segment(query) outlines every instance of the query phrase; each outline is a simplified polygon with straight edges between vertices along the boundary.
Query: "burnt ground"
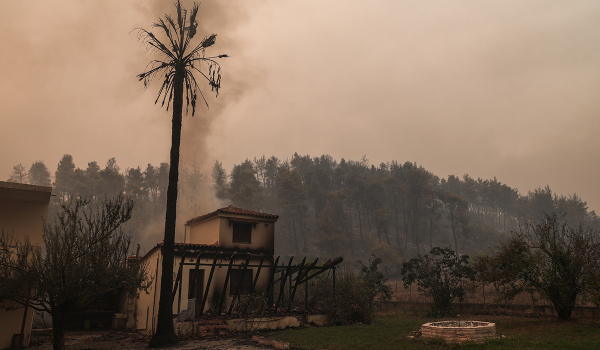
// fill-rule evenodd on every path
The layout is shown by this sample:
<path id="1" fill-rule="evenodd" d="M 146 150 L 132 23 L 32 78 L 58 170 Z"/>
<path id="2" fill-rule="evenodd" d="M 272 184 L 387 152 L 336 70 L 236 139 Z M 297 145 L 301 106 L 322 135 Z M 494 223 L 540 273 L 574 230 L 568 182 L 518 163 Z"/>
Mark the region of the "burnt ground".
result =
<path id="1" fill-rule="evenodd" d="M 70 350 L 108 350 L 131 349 L 148 349 L 148 343 L 150 338 L 137 333 L 110 331 L 70 331 L 65 334 L 66 348 Z M 183 339 L 175 346 L 166 349 L 197 349 L 202 350 L 206 349 L 227 350 L 256 350 L 273 349 L 273 347 L 260 345 L 252 340 L 250 335 L 242 335 L 244 336 L 226 337 L 212 337 Z M 29 349 L 52 349 L 51 331 L 34 331 Z"/>

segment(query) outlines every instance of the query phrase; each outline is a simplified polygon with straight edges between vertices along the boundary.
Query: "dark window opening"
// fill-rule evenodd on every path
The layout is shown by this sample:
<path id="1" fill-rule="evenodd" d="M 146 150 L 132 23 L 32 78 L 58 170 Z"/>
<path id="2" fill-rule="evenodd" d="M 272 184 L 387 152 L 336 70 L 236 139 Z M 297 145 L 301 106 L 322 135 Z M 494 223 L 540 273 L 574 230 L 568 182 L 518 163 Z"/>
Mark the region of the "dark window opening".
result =
<path id="1" fill-rule="evenodd" d="M 200 314 L 201 302 L 204 294 L 203 290 L 204 280 L 204 270 L 202 269 L 194 270 L 196 269 L 191 269 L 189 274 L 188 295 L 188 299 L 192 299 L 195 298 L 196 305 L 195 310 L 196 314 Z"/>
<path id="2" fill-rule="evenodd" d="M 251 237 L 252 225 L 247 223 L 242 223 L 234 222 L 233 225 L 233 243 L 251 243 Z"/>
<path id="3" fill-rule="evenodd" d="M 253 274 L 253 269 L 247 269 L 243 276 L 243 280 L 240 279 L 243 269 L 234 269 L 236 270 L 231 270 L 230 275 L 230 296 L 234 295 L 239 285 L 240 285 L 239 294 L 240 295 L 252 294 Z"/>

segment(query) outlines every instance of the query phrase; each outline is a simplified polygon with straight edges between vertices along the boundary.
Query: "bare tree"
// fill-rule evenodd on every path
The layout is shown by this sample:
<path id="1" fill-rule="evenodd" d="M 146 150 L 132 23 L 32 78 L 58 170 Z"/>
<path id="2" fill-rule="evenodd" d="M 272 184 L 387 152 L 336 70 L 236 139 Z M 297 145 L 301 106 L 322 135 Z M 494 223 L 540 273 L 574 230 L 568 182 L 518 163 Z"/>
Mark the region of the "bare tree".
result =
<path id="1" fill-rule="evenodd" d="M 210 57 L 205 56 L 205 49 L 213 45 L 216 39 L 216 33 L 206 37 L 196 46 L 189 44 L 196 34 L 197 26 L 198 3 L 194 3 L 192 10 L 188 13 L 178 0 L 176 4 L 176 19 L 166 14 L 164 20 L 160 18 L 153 26 L 162 30 L 167 40 L 160 41 L 152 32 L 138 28 L 138 36 L 146 45 L 149 50 L 156 51 L 163 56 L 161 60 L 152 60 L 144 72 L 136 76 L 147 86 L 155 76 L 164 77 L 155 104 L 162 98 L 162 107 L 167 101 L 167 111 L 171 102 L 173 103 L 172 126 L 172 139 L 170 155 L 170 167 L 168 184 L 163 252 L 162 274 L 157 329 L 150 342 L 150 347 L 165 347 L 179 342 L 174 330 L 172 319 L 173 312 L 172 307 L 173 300 L 172 291 L 174 248 L 178 186 L 180 145 L 184 93 L 186 98 L 186 113 L 192 105 L 192 117 L 195 113 L 196 102 L 199 93 L 203 101 L 208 105 L 193 73 L 199 73 L 207 80 L 212 90 L 218 95 L 221 80 L 220 65 L 214 60 L 228 55 L 221 55 Z"/>
<path id="2" fill-rule="evenodd" d="M 28 175 L 26 169 L 21 165 L 23 164 L 19 164 L 13 167 L 13 171 L 8 180 L 8 182 L 25 183 L 29 182 L 28 181 Z"/>

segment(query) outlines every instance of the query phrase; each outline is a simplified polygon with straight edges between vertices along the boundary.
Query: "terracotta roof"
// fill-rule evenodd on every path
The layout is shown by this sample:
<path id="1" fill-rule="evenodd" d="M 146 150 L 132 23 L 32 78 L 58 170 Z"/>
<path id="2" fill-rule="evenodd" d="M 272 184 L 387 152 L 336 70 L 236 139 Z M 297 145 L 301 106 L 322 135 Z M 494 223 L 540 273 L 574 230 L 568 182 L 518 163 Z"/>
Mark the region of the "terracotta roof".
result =
<path id="1" fill-rule="evenodd" d="M 217 209 L 216 211 L 196 217 L 186 222 L 186 225 L 188 225 L 203 221 L 203 220 L 223 214 L 244 215 L 257 217 L 270 220 L 276 220 L 280 217 L 278 215 L 259 212 L 254 211 L 246 209 L 236 207 L 229 205 L 228 207 Z"/>
<path id="2" fill-rule="evenodd" d="M 218 241 L 217 241 L 213 244 L 203 244 L 183 243 L 175 243 L 175 248 L 189 248 L 193 249 L 206 248 L 218 247 Z"/>
<path id="3" fill-rule="evenodd" d="M 219 248 L 218 241 L 213 244 L 203 244 L 181 243 L 175 243 L 174 245 L 175 249 L 187 249 L 196 250 L 204 248 L 206 249 L 210 249 Z M 144 256 L 139 258 L 140 260 L 144 259 L 157 249 L 159 249 L 164 245 L 164 241 L 162 241 L 148 251 Z"/>

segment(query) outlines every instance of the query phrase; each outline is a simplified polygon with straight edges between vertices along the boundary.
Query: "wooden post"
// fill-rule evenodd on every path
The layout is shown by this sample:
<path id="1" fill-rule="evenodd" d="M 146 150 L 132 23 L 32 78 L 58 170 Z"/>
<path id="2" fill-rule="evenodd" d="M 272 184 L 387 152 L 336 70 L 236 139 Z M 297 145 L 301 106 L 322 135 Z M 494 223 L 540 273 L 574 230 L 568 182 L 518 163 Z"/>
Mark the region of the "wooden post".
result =
<path id="1" fill-rule="evenodd" d="M 288 312 L 291 312 L 292 298 L 293 298 L 292 293 L 292 279 L 293 271 L 291 270 L 289 270 L 288 277 L 289 281 L 288 282 Z"/>
<path id="2" fill-rule="evenodd" d="M 279 260 L 279 255 L 274 262 L 272 266 L 272 272 L 270 273 L 269 280 L 267 286 L 267 293 L 269 305 L 270 308 L 275 306 L 273 302 L 274 302 L 274 289 L 275 275 Z"/>
<path id="3" fill-rule="evenodd" d="M 219 254 L 217 253 L 214 258 L 213 262 L 205 290 L 204 295 L 201 302 L 201 306 L 199 315 L 202 315 L 204 310 L 208 295 L 211 283 Z"/>
<path id="4" fill-rule="evenodd" d="M 178 283 L 181 276 L 183 265 L 184 260 L 187 254 L 187 252 L 184 252 L 180 261 L 178 272 L 176 278 L 172 295 L 173 301 L 174 301 L 179 283 Z M 180 302 L 179 300 L 178 307 L 178 311 L 179 313 Z"/>
<path id="5" fill-rule="evenodd" d="M 290 301 L 288 309 L 288 312 L 291 312 L 291 305 L 295 296 L 295 294 L 301 278 L 302 278 L 304 266 L 306 261 L 306 257 L 304 257 L 302 261 L 300 266 L 299 271 L 295 280 L 295 284 L 292 291 L 291 292 Z M 292 287 L 291 282 L 291 274 L 290 277 L 290 288 Z"/>
<path id="6" fill-rule="evenodd" d="M 217 310 L 217 315 L 220 315 L 221 313 L 224 302 L 224 300 L 226 296 L 228 284 L 233 263 L 234 259 L 232 254 L 232 257 L 230 258 L 230 262 L 228 267 L 222 293 L 221 295 L 221 299 L 219 305 L 218 312 Z"/>
<path id="7" fill-rule="evenodd" d="M 305 310 L 308 315 L 308 282 L 305 282 Z"/>
<path id="8" fill-rule="evenodd" d="M 287 277 L 290 273 L 292 263 L 293 259 L 293 255 L 289 261 L 287 269 L 285 270 L 282 269 L 282 275 L 280 285 L 280 291 L 277 302 L 275 306 L 275 310 L 280 304 L 280 300 L 281 302 L 282 307 L 283 306 L 285 302 L 284 297 L 285 299 L 285 285 Z M 282 267 L 284 267 L 283 262 L 282 263 Z"/>
<path id="9" fill-rule="evenodd" d="M 333 293 L 335 297 L 336 294 L 336 267 L 338 266 L 333 266 Z"/>
<path id="10" fill-rule="evenodd" d="M 234 303 L 237 300 L 235 299 L 239 300 L 239 292 L 241 288 L 242 282 L 251 258 L 250 254 L 247 258 L 242 270 L 238 277 L 239 281 L 237 287 L 231 300 L 230 306 L 228 310 L 227 314 L 230 315 L 233 309 Z"/>

